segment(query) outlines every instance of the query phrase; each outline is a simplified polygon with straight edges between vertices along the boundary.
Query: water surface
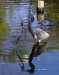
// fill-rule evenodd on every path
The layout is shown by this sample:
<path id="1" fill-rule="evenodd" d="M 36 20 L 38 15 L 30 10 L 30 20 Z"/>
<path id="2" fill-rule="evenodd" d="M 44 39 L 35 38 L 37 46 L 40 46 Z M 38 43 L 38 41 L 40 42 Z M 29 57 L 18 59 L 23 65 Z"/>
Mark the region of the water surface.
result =
<path id="1" fill-rule="evenodd" d="M 30 67 L 28 63 L 28 59 L 32 51 L 33 46 L 37 43 L 37 41 L 33 39 L 29 31 L 28 30 L 28 22 L 29 6 L 30 2 L 25 0 L 26 1 L 22 0 L 18 1 L 18 0 L 16 1 L 12 0 L 12 1 L 7 0 L 4 2 L 0 1 L 1 8 L 0 6 L 1 10 L 0 8 L 1 12 L 0 13 L 2 16 L 1 15 L 0 26 L 0 35 L 1 33 L 0 38 L 0 75 L 17 75 L 15 74 L 20 75 L 28 75 L 31 73 L 27 71 L 31 68 Z M 58 68 L 59 64 L 59 58 L 58 60 L 59 56 L 59 30 L 58 23 L 55 19 L 59 17 L 54 16 L 57 14 L 58 15 L 58 7 L 53 1 L 51 6 L 49 2 L 45 2 L 45 15 L 44 13 L 45 18 L 43 22 L 41 23 L 40 21 L 38 24 L 37 17 L 36 8 L 36 4 L 35 2 L 31 2 L 31 6 L 30 7 L 31 13 L 35 16 L 35 20 L 32 26 L 33 28 L 38 27 L 42 28 L 44 30 L 50 34 L 50 36 L 49 40 L 47 44 L 48 46 L 46 50 L 40 55 L 36 57 L 33 58 L 33 64 L 35 65 L 35 69 L 33 73 L 35 75 L 59 75 L 59 66 Z M 24 68 L 25 67 L 23 71 L 21 71 L 21 69 L 20 65 L 22 65 L 22 63 L 18 57 L 16 53 L 16 50 L 20 56 L 21 57 L 24 64 Z M 24 25 L 25 29 L 23 34 L 22 35 L 21 37 L 22 29 L 22 28 L 20 24 L 21 22 L 21 18 L 24 22 Z M 56 5 L 55 9 L 56 8 L 57 8 L 56 10 L 56 14 L 54 12 L 50 11 L 53 9 L 51 7 L 55 7 L 53 6 Z M 21 36 L 20 40 L 18 40 L 17 44 L 16 42 L 16 41 L 19 36 Z M 51 14 L 51 13 L 53 13 L 52 17 Z M 49 9 L 51 8 L 51 10 Z"/>

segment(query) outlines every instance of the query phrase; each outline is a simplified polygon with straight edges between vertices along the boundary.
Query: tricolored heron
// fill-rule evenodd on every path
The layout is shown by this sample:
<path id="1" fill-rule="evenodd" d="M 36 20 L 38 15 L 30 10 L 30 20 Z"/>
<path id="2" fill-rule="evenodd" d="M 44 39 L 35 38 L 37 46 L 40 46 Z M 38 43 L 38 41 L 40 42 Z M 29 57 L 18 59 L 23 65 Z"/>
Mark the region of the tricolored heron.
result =
<path id="1" fill-rule="evenodd" d="M 41 42 L 47 40 L 49 37 L 50 36 L 47 32 L 40 28 L 35 28 L 34 30 L 31 26 L 34 21 L 34 17 L 31 13 L 29 16 L 28 28 L 30 33 L 31 33 L 32 37 L 38 40 L 38 42 Z"/>

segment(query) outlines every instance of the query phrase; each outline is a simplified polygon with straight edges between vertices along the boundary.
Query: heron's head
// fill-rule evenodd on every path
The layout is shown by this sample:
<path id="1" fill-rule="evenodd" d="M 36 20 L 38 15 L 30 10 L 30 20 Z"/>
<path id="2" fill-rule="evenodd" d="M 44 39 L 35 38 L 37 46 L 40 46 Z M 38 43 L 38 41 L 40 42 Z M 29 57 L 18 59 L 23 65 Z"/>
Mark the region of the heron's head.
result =
<path id="1" fill-rule="evenodd" d="M 31 14 L 28 15 L 28 16 L 31 22 L 34 22 L 34 18 L 35 19 L 33 15 Z"/>

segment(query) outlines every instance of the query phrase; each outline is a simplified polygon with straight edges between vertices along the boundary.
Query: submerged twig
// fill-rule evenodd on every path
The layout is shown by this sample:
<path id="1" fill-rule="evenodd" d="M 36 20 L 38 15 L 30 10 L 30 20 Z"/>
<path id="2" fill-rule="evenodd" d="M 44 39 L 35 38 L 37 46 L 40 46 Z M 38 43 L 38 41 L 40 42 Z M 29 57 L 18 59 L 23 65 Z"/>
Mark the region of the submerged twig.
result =
<path id="1" fill-rule="evenodd" d="M 18 41 L 21 37 L 24 31 L 24 24 L 22 19 L 21 18 L 19 13 L 17 12 L 19 16 L 21 21 L 22 33 L 21 34 L 16 41 L 17 44 Z"/>

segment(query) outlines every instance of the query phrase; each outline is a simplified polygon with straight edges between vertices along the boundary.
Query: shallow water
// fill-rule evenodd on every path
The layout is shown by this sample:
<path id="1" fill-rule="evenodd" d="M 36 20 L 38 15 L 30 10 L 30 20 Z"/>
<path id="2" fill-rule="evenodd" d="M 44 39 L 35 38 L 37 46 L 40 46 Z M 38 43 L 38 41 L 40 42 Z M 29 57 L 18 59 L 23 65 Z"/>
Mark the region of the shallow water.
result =
<path id="1" fill-rule="evenodd" d="M 0 25 L 2 25 L 3 25 L 4 26 L 0 26 L 0 34 L 1 32 L 0 39 L 0 75 L 7 75 L 5 74 L 10 75 L 10 74 L 13 75 L 25 75 L 23 74 L 27 75 L 31 74 L 31 73 L 35 75 L 59 75 L 59 70 L 58 72 L 59 68 L 59 58 L 58 60 L 59 56 L 59 28 L 57 23 L 56 20 L 55 21 L 52 17 L 53 20 L 51 21 L 49 17 L 47 7 L 49 7 L 50 4 L 49 3 L 45 3 L 45 15 L 44 13 L 45 18 L 43 22 L 41 23 L 40 21 L 38 24 L 37 18 L 36 7 L 36 3 L 34 2 L 32 2 L 30 7 L 31 13 L 35 16 L 35 20 L 32 26 L 33 28 L 38 27 L 42 28 L 44 30 L 50 34 L 50 36 L 49 40 L 47 44 L 48 46 L 46 50 L 40 55 L 40 52 L 35 54 L 34 52 L 33 55 L 33 63 L 35 67 L 35 70 L 32 72 L 27 71 L 31 68 L 30 67 L 28 63 L 28 60 L 31 53 L 33 49 L 34 46 L 34 50 L 37 49 L 36 42 L 37 44 L 37 41 L 33 39 L 31 35 L 28 30 L 28 21 L 29 7 L 29 3 L 30 5 L 29 1 L 24 0 L 18 1 L 7 1 L 9 0 L 5 1 L 5 5 L 1 8 L 3 8 L 6 10 L 4 11 L 5 15 L 1 17 L 5 18 L 4 19 L 3 21 L 2 19 L 2 24 L 1 23 L 0 21 Z M 21 66 L 19 66 L 23 64 L 22 63 L 20 59 L 18 57 L 16 53 L 16 51 L 17 51 L 22 60 L 24 64 L 24 70 L 21 70 Z M 22 28 L 20 24 L 21 22 L 21 18 L 24 22 L 24 29 L 25 27 L 23 34 L 22 31 Z M 19 37 L 21 36 L 17 43 L 16 42 L 18 38 Z M 42 47 L 44 50 L 44 47 L 45 43 Z M 22 37 L 21 34 L 21 32 L 22 34 Z"/>

